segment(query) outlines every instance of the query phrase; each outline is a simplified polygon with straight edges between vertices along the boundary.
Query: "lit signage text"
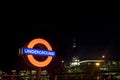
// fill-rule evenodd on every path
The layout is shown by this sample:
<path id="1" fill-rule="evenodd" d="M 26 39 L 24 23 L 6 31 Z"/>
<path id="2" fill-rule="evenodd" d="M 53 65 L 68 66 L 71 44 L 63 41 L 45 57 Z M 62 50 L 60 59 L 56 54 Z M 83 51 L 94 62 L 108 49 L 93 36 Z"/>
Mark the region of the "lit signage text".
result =
<path id="1" fill-rule="evenodd" d="M 22 49 L 23 53 L 24 54 L 28 54 L 40 56 L 55 56 L 55 51 L 45 50 L 38 49 L 30 48 L 24 48 Z"/>

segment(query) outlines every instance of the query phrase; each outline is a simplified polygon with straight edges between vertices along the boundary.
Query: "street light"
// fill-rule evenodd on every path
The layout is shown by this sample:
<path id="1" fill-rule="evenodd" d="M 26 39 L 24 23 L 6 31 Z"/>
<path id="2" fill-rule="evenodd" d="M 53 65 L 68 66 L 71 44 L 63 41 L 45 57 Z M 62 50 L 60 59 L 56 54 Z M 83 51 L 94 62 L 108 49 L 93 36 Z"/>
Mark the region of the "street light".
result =
<path id="1" fill-rule="evenodd" d="M 94 64 L 97 66 L 98 76 L 97 75 L 97 80 L 100 80 L 101 74 L 100 76 L 99 68 L 100 64 L 101 63 L 97 62 Z"/>
<path id="2" fill-rule="evenodd" d="M 100 63 L 99 64 L 98 62 L 94 64 L 98 67 L 100 66 Z"/>

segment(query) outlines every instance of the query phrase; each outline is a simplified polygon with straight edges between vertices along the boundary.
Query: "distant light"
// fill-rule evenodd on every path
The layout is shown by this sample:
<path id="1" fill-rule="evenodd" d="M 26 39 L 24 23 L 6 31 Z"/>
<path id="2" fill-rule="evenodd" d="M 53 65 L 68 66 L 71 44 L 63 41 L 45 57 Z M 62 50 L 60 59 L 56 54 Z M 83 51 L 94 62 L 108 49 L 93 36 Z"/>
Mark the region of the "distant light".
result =
<path id="1" fill-rule="evenodd" d="M 73 43 L 73 48 L 77 47 L 76 46 L 76 43 Z"/>
<path id="2" fill-rule="evenodd" d="M 47 70 L 42 70 L 41 73 L 42 75 L 46 75 L 48 73 Z"/>
<path id="3" fill-rule="evenodd" d="M 11 70 L 11 72 L 16 72 L 16 70 Z"/>
<path id="4" fill-rule="evenodd" d="M 115 60 L 114 62 L 113 60 L 112 64 L 116 64 Z"/>
<path id="5" fill-rule="evenodd" d="M 99 66 L 101 64 L 97 62 L 97 63 L 94 64 L 97 66 Z"/>
<path id="6" fill-rule="evenodd" d="M 71 66 L 79 66 L 81 64 L 77 62 L 73 62 L 72 61 Z"/>
<path id="7" fill-rule="evenodd" d="M 75 62 L 79 62 L 79 60 L 75 60 Z"/>
<path id="8" fill-rule="evenodd" d="M 75 46 L 77 45 L 73 45 L 73 48 L 77 47 Z"/>
<path id="9" fill-rule="evenodd" d="M 64 63 L 64 60 L 60 61 L 63 63 Z"/>
<path id="10" fill-rule="evenodd" d="M 103 58 L 105 58 L 104 54 L 102 57 Z"/>

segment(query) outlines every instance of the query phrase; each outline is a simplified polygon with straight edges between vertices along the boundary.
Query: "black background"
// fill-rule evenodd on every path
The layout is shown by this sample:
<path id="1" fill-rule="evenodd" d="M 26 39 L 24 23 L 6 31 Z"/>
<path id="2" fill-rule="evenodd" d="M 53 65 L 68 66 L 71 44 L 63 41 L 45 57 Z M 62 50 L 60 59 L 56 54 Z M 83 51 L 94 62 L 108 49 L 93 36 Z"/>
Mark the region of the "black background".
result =
<path id="1" fill-rule="evenodd" d="M 101 15 L 40 15 L 35 15 L 30 16 L 22 15 L 7 15 L 7 17 L 2 18 L 1 31 L 1 43 L 0 62 L 0 69 L 5 69 L 3 70 L 12 69 L 17 69 L 24 68 L 26 65 L 23 61 L 21 56 L 17 55 L 19 54 L 19 48 L 24 46 L 26 44 L 31 40 L 38 37 L 46 39 L 52 46 L 53 48 L 56 52 L 56 57 L 51 64 L 52 64 L 56 61 L 55 60 L 59 62 L 59 61 L 63 59 L 67 60 L 66 59 L 70 60 L 71 59 L 72 51 L 73 38 L 75 37 L 76 38 L 77 48 L 77 53 L 80 57 L 81 61 L 83 59 L 99 59 L 101 55 L 105 54 L 108 59 L 120 59 L 120 50 L 119 52 L 120 48 L 119 49 L 120 43 L 120 31 L 119 16 L 111 15 L 109 16 Z M 53 66 L 57 65 L 58 64 L 54 64 Z"/>

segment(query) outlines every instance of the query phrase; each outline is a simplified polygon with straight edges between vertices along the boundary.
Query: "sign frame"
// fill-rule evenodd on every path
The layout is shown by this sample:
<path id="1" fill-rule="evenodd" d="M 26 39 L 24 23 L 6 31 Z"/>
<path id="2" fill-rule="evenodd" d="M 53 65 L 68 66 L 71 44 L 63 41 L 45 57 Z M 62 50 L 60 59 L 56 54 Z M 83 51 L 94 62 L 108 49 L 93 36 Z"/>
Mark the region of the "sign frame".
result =
<path id="1" fill-rule="evenodd" d="M 40 68 L 41 67 L 45 67 L 46 66 L 52 61 L 53 57 L 54 56 L 47 56 L 46 60 L 42 61 L 39 61 L 35 59 L 33 55 L 29 54 L 25 56 L 27 56 L 27 58 L 32 65 Z M 44 39 L 40 38 L 37 38 L 32 40 L 28 43 L 27 48 L 33 48 L 35 45 L 40 44 L 44 45 L 47 49 L 48 50 L 52 51 L 52 48 L 50 44 Z"/>

